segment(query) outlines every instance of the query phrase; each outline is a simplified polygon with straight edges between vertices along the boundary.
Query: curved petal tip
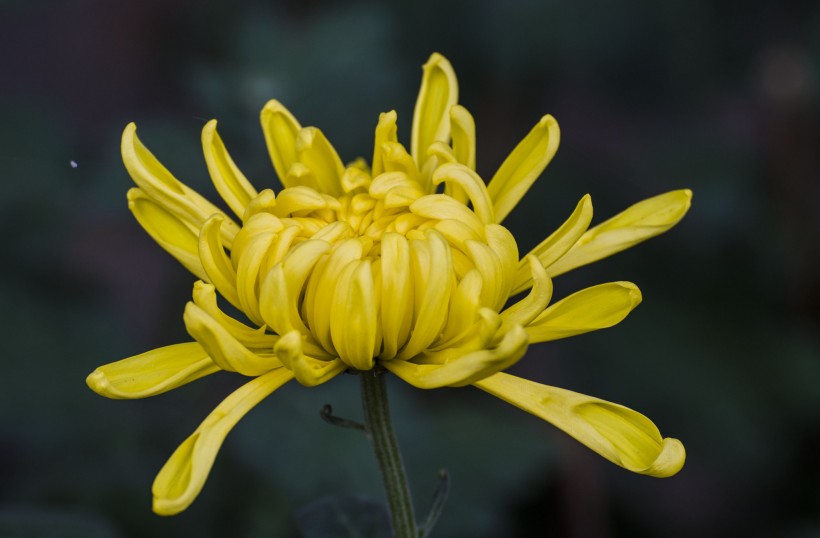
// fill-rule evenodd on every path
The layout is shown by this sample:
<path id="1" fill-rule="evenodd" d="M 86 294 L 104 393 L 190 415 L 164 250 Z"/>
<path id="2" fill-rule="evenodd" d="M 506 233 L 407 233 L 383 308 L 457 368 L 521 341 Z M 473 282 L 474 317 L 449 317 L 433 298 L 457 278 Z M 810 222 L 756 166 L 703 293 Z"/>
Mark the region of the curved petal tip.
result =
<path id="1" fill-rule="evenodd" d="M 99 395 L 107 396 L 109 394 L 110 384 L 105 373 L 98 368 L 86 377 L 86 382 L 89 388 Z"/>
<path id="2" fill-rule="evenodd" d="M 195 499 L 204 485 L 216 454 L 216 450 L 205 458 L 199 457 L 195 463 L 194 457 L 199 448 L 200 433 L 196 432 L 185 441 L 174 453 L 155 479 L 152 489 L 153 498 L 152 503 L 152 509 L 157 515 L 168 516 L 178 514 L 187 508 Z M 215 448 L 218 449 L 222 439 L 217 439 Z"/>
<path id="3" fill-rule="evenodd" d="M 645 475 L 661 478 L 671 477 L 679 472 L 684 465 L 686 457 L 685 448 L 680 440 L 672 438 L 664 438 L 662 444 L 660 452 L 654 462 L 646 469 L 638 472 Z"/>

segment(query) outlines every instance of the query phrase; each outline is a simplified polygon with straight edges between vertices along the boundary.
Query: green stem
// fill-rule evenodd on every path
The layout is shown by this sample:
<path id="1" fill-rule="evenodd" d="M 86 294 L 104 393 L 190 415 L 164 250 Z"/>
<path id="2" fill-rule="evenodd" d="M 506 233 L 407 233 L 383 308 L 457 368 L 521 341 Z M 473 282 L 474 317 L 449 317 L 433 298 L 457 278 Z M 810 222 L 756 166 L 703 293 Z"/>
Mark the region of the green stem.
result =
<path id="1" fill-rule="evenodd" d="M 384 371 L 378 369 L 361 372 L 361 389 L 366 429 L 377 459 L 385 488 L 395 538 L 418 538 L 416 524 L 411 496 L 397 441 L 394 433 L 390 416 Z"/>

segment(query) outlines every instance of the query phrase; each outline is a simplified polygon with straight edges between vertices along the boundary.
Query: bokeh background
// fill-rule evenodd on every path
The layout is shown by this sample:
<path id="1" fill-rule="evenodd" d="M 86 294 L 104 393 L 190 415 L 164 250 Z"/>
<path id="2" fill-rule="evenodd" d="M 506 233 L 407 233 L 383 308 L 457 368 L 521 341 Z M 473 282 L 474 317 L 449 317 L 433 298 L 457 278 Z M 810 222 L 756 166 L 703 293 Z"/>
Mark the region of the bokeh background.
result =
<path id="1" fill-rule="evenodd" d="M 479 170 L 486 178 L 545 112 L 555 115 L 563 130 L 558 156 L 506 222 L 525 252 L 560 224 L 584 193 L 592 193 L 598 223 L 644 197 L 687 186 L 695 192 L 692 211 L 673 232 L 557 280 L 558 295 L 609 280 L 634 280 L 643 290 L 644 303 L 617 328 L 533 348 L 514 371 L 533 379 L 622 403 L 648 414 L 666 435 L 683 439 L 689 458 L 681 474 L 666 481 L 631 475 L 600 458 L 549 425 L 473 388 L 425 392 L 390 383 L 398 429 L 420 513 L 428 504 L 440 467 L 452 474 L 451 496 L 435 536 L 505 537 L 820 536 L 820 178 L 819 173 L 820 4 L 813 2 L 747 2 L 676 0 L 666 2 L 468 1 L 342 1 L 218 2 L 4 0 L 0 7 L 0 226 L 5 241 L 0 266 L 0 536 L 247 537 L 298 536 L 293 512 L 324 495 L 382 496 L 377 471 L 364 437 L 323 423 L 317 412 L 327 402 L 342 416 L 360 418 L 357 379 L 347 375 L 312 390 L 289 384 L 256 408 L 228 437 L 200 499 L 182 515 L 163 519 L 150 513 L 150 482 L 172 451 L 241 380 L 228 374 L 213 376 L 159 397 L 140 401 L 108 401 L 88 391 L 83 378 L 99 364 L 186 339 L 181 313 L 194 279 L 144 234 L 126 208 L 125 192 L 132 185 L 119 159 L 119 137 L 126 122 L 137 121 L 141 138 L 178 178 L 215 199 L 200 150 L 199 129 L 213 117 L 235 160 L 256 185 L 277 185 L 259 128 L 258 112 L 270 97 L 284 102 L 304 124 L 321 126 L 345 160 L 369 154 L 378 113 L 396 108 L 401 138 L 407 141 L 422 65 L 433 50 L 449 56 L 460 78 L 460 101 L 474 113 L 478 130 Z"/>

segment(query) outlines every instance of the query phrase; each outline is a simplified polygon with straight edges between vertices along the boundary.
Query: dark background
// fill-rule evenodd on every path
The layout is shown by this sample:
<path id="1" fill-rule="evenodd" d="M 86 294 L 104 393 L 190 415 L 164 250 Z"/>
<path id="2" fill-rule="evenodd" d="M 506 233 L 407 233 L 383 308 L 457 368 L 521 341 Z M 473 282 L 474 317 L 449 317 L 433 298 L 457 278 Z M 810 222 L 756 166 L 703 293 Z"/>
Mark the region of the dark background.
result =
<path id="1" fill-rule="evenodd" d="M 486 179 L 544 113 L 554 114 L 562 128 L 562 147 L 544 175 L 507 220 L 523 254 L 560 224 L 584 193 L 592 193 L 597 223 L 645 197 L 685 186 L 695 191 L 692 211 L 674 230 L 641 246 L 558 279 L 558 296 L 597 282 L 631 279 L 641 287 L 645 302 L 618 328 L 532 348 L 514 372 L 539 381 L 602 397 L 638 409 L 688 448 L 688 463 L 677 477 L 658 481 L 618 469 L 541 421 L 472 388 L 424 392 L 391 382 L 398 431 L 420 513 L 428 503 L 440 466 L 452 473 L 452 495 L 435 536 L 769 536 L 820 536 L 820 305 L 818 85 L 820 81 L 820 4 L 813 2 L 746 2 L 677 0 L 665 2 L 471 1 L 324 2 L 4 1 L 0 3 L 0 224 L 4 243 L 0 268 L 2 367 L 0 375 L 0 536 L 141 536 L 295 536 L 294 510 L 328 494 L 382 495 L 375 465 L 364 437 L 320 422 L 317 411 L 327 401 L 343 416 L 360 417 L 357 381 L 348 375 L 309 391 L 293 382 L 259 405 L 228 437 L 203 492 L 191 508 L 175 518 L 159 518 L 150 512 L 150 484 L 166 458 L 240 379 L 224 373 L 146 401 L 109 401 L 92 394 L 83 380 L 97 365 L 188 338 L 180 316 L 194 279 L 145 235 L 127 210 L 125 192 L 132 185 L 119 158 L 119 139 L 126 122 L 137 121 L 142 140 L 178 178 L 215 200 L 200 149 L 200 128 L 214 117 L 235 160 L 258 187 L 276 185 L 257 120 L 267 99 L 278 98 L 306 125 L 320 126 L 346 161 L 370 153 L 378 112 L 397 109 L 402 141 L 407 141 L 422 65 L 433 50 L 447 55 L 460 77 L 460 101 L 473 112 L 478 126 L 478 169 Z"/>

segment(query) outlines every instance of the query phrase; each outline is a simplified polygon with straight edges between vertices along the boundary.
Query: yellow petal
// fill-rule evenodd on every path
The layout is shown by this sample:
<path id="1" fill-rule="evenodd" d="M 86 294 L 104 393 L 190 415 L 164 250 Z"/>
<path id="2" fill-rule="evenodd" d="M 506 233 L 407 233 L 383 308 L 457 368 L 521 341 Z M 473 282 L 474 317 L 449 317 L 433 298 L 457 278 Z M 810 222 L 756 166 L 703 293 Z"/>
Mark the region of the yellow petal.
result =
<path id="1" fill-rule="evenodd" d="M 489 183 L 487 188 L 494 205 L 496 222 L 501 223 L 538 178 L 556 153 L 561 135 L 557 123 L 552 116 L 546 115 L 515 148 L 502 164 Z"/>
<path id="2" fill-rule="evenodd" d="M 434 228 L 442 234 L 452 246 L 457 248 L 453 251 L 454 255 L 468 252 L 467 241 L 485 241 L 484 230 L 480 227 L 477 229 L 466 224 L 462 221 L 451 219 L 446 219 L 440 221 L 435 224 Z M 456 273 L 459 277 L 463 276 L 464 272 L 460 272 L 458 266 L 456 266 Z M 472 262 L 467 261 L 469 271 L 472 267 Z M 454 257 L 454 263 L 458 262 Z"/>
<path id="3" fill-rule="evenodd" d="M 437 166 L 448 163 L 453 164 L 458 164 L 452 149 L 449 145 L 443 142 L 437 141 L 429 146 L 428 151 L 428 157 L 436 157 L 438 162 Z M 445 189 L 445 193 L 447 193 L 446 188 Z"/>
<path id="4" fill-rule="evenodd" d="M 160 515 L 174 515 L 186 509 L 195 499 L 203 487 L 218 452 L 226 436 L 242 417 L 262 400 L 285 383 L 293 378 L 293 374 L 285 368 L 280 368 L 252 380 L 241 387 L 221 402 L 207 418 L 203 421 L 193 434 L 180 445 L 157 475 L 152 487 L 154 512 Z"/>
<path id="5" fill-rule="evenodd" d="M 450 110 L 450 115 L 453 151 L 458 162 L 473 170 L 476 168 L 476 144 L 475 123 L 473 118 L 467 109 L 460 105 L 455 105 Z"/>
<path id="6" fill-rule="evenodd" d="M 543 385 L 502 373 L 493 376 L 474 383 L 477 387 L 551 423 L 613 463 L 633 472 L 658 477 L 667 477 L 676 474 L 683 466 L 685 459 L 685 451 L 681 442 L 672 438 L 663 438 L 654 424 L 645 416 L 623 406 L 562 389 Z"/>
<path id="7" fill-rule="evenodd" d="M 447 307 L 454 281 L 450 249 L 446 241 L 440 233 L 434 230 L 428 230 L 425 234 L 425 240 L 413 240 L 410 244 L 410 258 L 414 284 L 414 315 L 415 321 L 408 341 L 397 356 L 397 360 L 409 360 L 426 348 L 438 337 L 447 320 Z"/>
<path id="8" fill-rule="evenodd" d="M 341 178 L 341 183 L 343 191 L 347 194 L 351 193 L 357 189 L 367 189 L 371 180 L 369 173 L 356 166 L 347 166 Z"/>
<path id="9" fill-rule="evenodd" d="M 456 105 L 450 109 L 450 116 L 452 143 L 451 155 L 450 159 L 466 166 L 472 170 L 476 170 L 476 147 L 475 124 L 473 118 L 467 110 L 460 105 Z M 462 203 L 468 203 L 467 193 L 458 185 L 451 183 L 446 183 L 444 193 Z M 443 163 L 451 160 L 441 160 L 440 152 L 435 153 Z"/>
<path id="10" fill-rule="evenodd" d="M 267 147 L 273 166 L 280 181 L 285 188 L 291 186 L 286 181 L 287 172 L 293 164 L 297 162 L 296 140 L 301 126 L 291 113 L 279 102 L 271 99 L 264 107 L 261 113 L 260 118 Z"/>
<path id="11" fill-rule="evenodd" d="M 516 242 L 510 232 L 500 225 L 491 224 L 485 227 L 487 242 L 469 240 L 465 242 L 467 249 L 467 254 L 481 274 L 483 283 L 481 303 L 497 311 L 501 309 L 508 298 L 513 275 L 517 267 L 518 254 Z"/>
<path id="12" fill-rule="evenodd" d="M 634 284 L 627 282 L 613 282 L 590 287 L 575 293 L 552 305 L 532 321 L 526 329 L 532 342 L 546 342 L 613 326 L 623 320 L 641 301 L 641 292 Z"/>
<path id="13" fill-rule="evenodd" d="M 381 316 L 384 347 L 380 358 L 389 359 L 394 358 L 400 347 L 404 345 L 408 337 L 411 325 L 413 309 L 413 280 L 411 276 L 409 244 L 404 236 L 396 233 L 388 232 L 383 235 L 381 249 L 381 273 L 382 301 Z"/>
<path id="14" fill-rule="evenodd" d="M 554 232 L 528 254 L 536 256 L 544 267 L 549 267 L 573 246 L 587 229 L 592 219 L 593 210 L 590 195 L 585 195 L 579 202 L 570 217 Z M 532 283 L 530 270 L 525 259 L 521 259 L 512 292 L 516 294 L 522 291 Z"/>
<path id="15" fill-rule="evenodd" d="M 364 371 L 372 368 L 374 363 L 373 353 L 377 334 L 377 307 L 370 261 L 353 261 L 342 270 L 338 277 L 330 308 L 331 312 L 330 331 L 334 346 L 343 360 L 355 369 Z"/>
<path id="16" fill-rule="evenodd" d="M 328 224 L 323 227 L 317 232 L 312 235 L 312 239 L 321 240 L 332 245 L 343 238 L 349 238 L 351 234 L 351 229 L 348 223 L 341 221 L 335 221 Z"/>
<path id="17" fill-rule="evenodd" d="M 317 386 L 326 382 L 348 369 L 348 365 L 338 357 L 327 360 L 320 360 L 303 353 L 294 359 L 292 364 L 293 368 L 293 372 L 296 377 L 298 382 L 304 386 L 309 387 Z"/>
<path id="18" fill-rule="evenodd" d="M 390 190 L 399 187 L 407 187 L 412 185 L 416 182 L 411 181 L 405 173 L 397 171 L 385 172 L 374 177 L 368 188 L 368 193 L 375 199 L 383 199 Z"/>
<path id="19" fill-rule="evenodd" d="M 252 236 L 243 250 L 238 260 L 236 287 L 241 309 L 254 323 L 261 326 L 265 323 L 261 316 L 259 309 L 259 302 L 258 289 L 260 278 L 260 270 L 262 265 L 269 253 L 271 246 L 277 239 L 277 233 L 267 232 Z"/>
<path id="20" fill-rule="evenodd" d="M 162 347 L 145 353 L 101 366 L 86 378 L 87 385 L 98 394 L 114 399 L 136 399 L 160 394 L 220 370 L 198 343 L 192 342 Z"/>
<path id="21" fill-rule="evenodd" d="M 291 188 L 309 189 L 313 191 L 318 191 L 320 188 L 314 172 L 304 164 L 300 162 L 296 162 L 288 169 L 287 173 L 282 182 L 286 187 L 285 191 Z M 282 215 L 286 212 L 280 208 L 275 210 L 277 215 Z M 317 194 L 320 198 L 322 196 L 317 192 Z"/>
<path id="22" fill-rule="evenodd" d="M 289 223 L 276 237 L 272 244 L 268 247 L 263 264 L 260 268 L 260 279 L 275 265 L 282 261 L 289 252 L 293 243 L 300 231 L 300 226 Z"/>
<path id="23" fill-rule="evenodd" d="M 483 283 L 480 272 L 472 267 L 460 280 L 450 303 L 447 322 L 435 344 L 431 349 L 437 350 L 448 347 L 465 336 L 476 322 L 481 305 L 480 298 Z"/>
<path id="24" fill-rule="evenodd" d="M 326 382 L 347 369 L 347 365 L 337 357 L 329 360 L 320 360 L 304 354 L 302 345 L 303 341 L 303 335 L 295 330 L 283 335 L 276 344 L 274 351 L 285 366 L 292 371 L 297 381 L 304 386 L 312 387 Z"/>
<path id="25" fill-rule="evenodd" d="M 236 287 L 236 272 L 228 256 L 225 251 L 221 240 L 220 229 L 224 219 L 219 215 L 214 215 L 204 223 L 198 241 L 198 251 L 201 264 L 208 279 L 230 303 L 236 307 L 241 308 Z"/>
<path id="26" fill-rule="evenodd" d="M 527 348 L 527 335 L 519 325 L 507 332 L 497 347 L 490 349 L 483 349 L 470 352 L 445 364 L 416 364 L 402 360 L 383 361 L 381 365 L 408 383 L 418 388 L 429 389 L 451 386 L 457 387 L 468 385 L 509 367 L 523 356 Z"/>
<path id="27" fill-rule="evenodd" d="M 497 224 L 490 224 L 485 227 L 485 232 L 487 240 L 487 244 L 490 248 L 498 257 L 500 274 L 499 272 L 498 293 L 495 302 L 490 305 L 493 309 L 497 311 L 501 310 L 509 298 L 513 279 L 517 269 L 519 256 L 517 244 L 513 235 L 507 228 Z"/>
<path id="28" fill-rule="evenodd" d="M 356 260 L 361 260 L 363 253 L 363 243 L 357 239 L 347 239 L 337 243 L 330 255 L 320 260 L 314 269 L 314 276 L 309 280 L 304 299 L 306 321 L 316 339 L 327 351 L 332 353 L 334 349 L 334 342 L 331 338 L 331 310 L 328 306 L 329 298 L 333 297 L 336 289 L 338 276 L 347 265 Z"/>
<path id="29" fill-rule="evenodd" d="M 411 181 L 415 183 L 419 181 L 419 172 L 413 159 L 402 144 L 395 142 L 386 142 L 381 145 L 382 151 L 382 159 L 385 172 L 400 172 L 405 174 Z M 424 192 L 427 186 L 419 184 L 419 188 Z"/>
<path id="30" fill-rule="evenodd" d="M 296 329 L 299 333 L 307 336 L 309 331 L 302 321 L 299 311 L 299 299 L 302 295 L 304 286 L 307 279 L 320 257 L 328 251 L 330 246 L 327 242 L 319 240 L 307 240 L 294 247 L 287 255 L 283 261 L 272 268 L 263 279 L 260 286 L 260 314 L 270 328 L 278 334 L 284 334 Z"/>
<path id="31" fill-rule="evenodd" d="M 426 364 L 443 365 L 459 359 L 471 352 L 478 350 L 484 350 L 494 348 L 507 332 L 500 332 L 502 321 L 498 313 L 488 308 L 479 306 L 474 313 L 469 311 L 468 316 L 470 326 L 460 339 L 454 342 L 444 345 L 441 338 L 437 339 L 432 345 L 411 360 L 417 364 Z"/>
<path id="32" fill-rule="evenodd" d="M 352 161 L 347 163 L 345 166 L 346 169 L 350 168 L 354 168 L 366 174 L 371 175 L 371 169 L 368 164 L 365 158 L 361 157 L 357 157 Z"/>
<path id="33" fill-rule="evenodd" d="M 282 231 L 286 227 L 280 218 L 268 212 L 261 212 L 253 215 L 245 222 L 242 228 L 235 238 L 234 244 L 231 250 L 231 262 L 235 269 L 238 268 L 240 260 L 245 253 L 250 243 L 259 235 L 265 233 L 276 234 Z"/>
<path id="34" fill-rule="evenodd" d="M 157 203 L 191 227 L 199 229 L 206 219 L 215 213 L 224 214 L 223 212 L 200 195 L 177 180 L 137 138 L 135 123 L 130 123 L 123 132 L 121 150 L 124 164 L 130 175 L 139 188 Z M 239 228 L 226 214 L 226 223 L 223 230 L 225 244 L 230 246 Z"/>
<path id="35" fill-rule="evenodd" d="M 552 282 L 538 259 L 530 254 L 525 259 L 528 263 L 531 273 L 532 289 L 528 295 L 502 312 L 501 316 L 505 324 L 517 324 L 525 327 L 544 311 L 552 297 L 553 287 Z"/>
<path id="36" fill-rule="evenodd" d="M 418 182 L 410 179 L 406 173 L 399 171 L 385 172 L 375 177 L 370 184 L 368 191 L 370 196 L 378 200 L 384 200 L 386 208 L 405 207 L 409 206 L 417 199 L 423 196 L 424 192 Z"/>
<path id="37" fill-rule="evenodd" d="M 692 191 L 684 189 L 666 193 L 637 203 L 614 217 L 588 230 L 566 254 L 547 268 L 548 273 L 554 277 L 570 270 L 596 261 L 626 249 L 669 230 L 681 220 L 691 205 Z"/>
<path id="38" fill-rule="evenodd" d="M 247 206 L 257 195 L 256 191 L 236 165 L 228 153 L 221 138 L 216 130 L 217 120 L 211 120 L 204 127 L 202 133 L 202 141 L 203 151 L 208 169 L 215 187 L 220 195 L 239 218 L 243 217 Z"/>
<path id="39" fill-rule="evenodd" d="M 412 213 L 429 219 L 446 220 L 450 219 L 458 221 L 466 225 L 473 230 L 480 237 L 484 237 L 485 226 L 475 213 L 461 203 L 443 194 L 433 194 L 420 197 L 409 206 Z"/>
<path id="40" fill-rule="evenodd" d="M 374 178 L 385 171 L 383 163 L 383 144 L 388 143 L 398 143 L 397 132 L 397 115 L 395 109 L 388 112 L 380 114 L 378 123 L 375 131 L 374 146 L 371 174 Z"/>
<path id="41" fill-rule="evenodd" d="M 224 370 L 237 372 L 243 375 L 252 376 L 258 376 L 281 366 L 279 359 L 270 351 L 266 354 L 252 351 L 241 343 L 222 325 L 205 311 L 190 301 L 186 306 L 183 317 L 187 331 L 206 351 L 215 363 Z"/>
<path id="42" fill-rule="evenodd" d="M 198 251 L 198 240 L 196 231 L 187 223 L 148 196 L 138 188 L 133 188 L 128 191 L 128 205 L 138 222 L 155 241 L 182 264 L 189 271 L 201 279 L 208 280 L 208 277 L 201 263 Z"/>
<path id="43" fill-rule="evenodd" d="M 423 74 L 421 86 L 414 110 L 411 139 L 411 151 L 418 169 L 422 170 L 427 159 L 427 149 L 435 141 L 448 142 L 450 137 L 450 110 L 458 101 L 458 86 L 455 73 L 449 61 L 438 53 L 433 53 L 423 67 Z"/>
<path id="44" fill-rule="evenodd" d="M 495 223 L 492 202 L 489 197 L 482 179 L 472 170 L 461 164 L 455 163 L 440 165 L 433 174 L 432 181 L 435 186 L 445 182 L 449 185 L 457 185 L 461 191 L 465 193 L 472 204 L 473 211 L 484 224 Z"/>
<path id="45" fill-rule="evenodd" d="M 273 213 L 273 209 L 276 205 L 276 197 L 274 191 L 271 189 L 264 189 L 253 199 L 248 204 L 242 217 L 242 222 L 246 222 L 254 215 L 262 212 Z"/>
<path id="46" fill-rule="evenodd" d="M 344 166 L 336 151 L 321 131 L 314 127 L 306 127 L 299 131 L 296 141 L 296 150 L 299 162 L 306 166 L 314 175 L 320 192 L 336 197 L 342 196 L 341 177 L 344 171 Z"/>
<path id="47" fill-rule="evenodd" d="M 473 266 L 480 272 L 483 284 L 481 292 L 481 304 L 495 306 L 498 301 L 501 294 L 502 284 L 502 266 L 498 253 L 483 242 L 470 240 L 466 242 L 468 256 L 472 261 Z"/>
<path id="48" fill-rule="evenodd" d="M 266 334 L 266 326 L 253 328 L 229 316 L 219 308 L 214 285 L 197 280 L 194 285 L 192 296 L 193 302 L 226 329 L 235 338 L 243 345 L 251 349 L 272 349 L 277 340 L 277 336 Z"/>
<path id="49" fill-rule="evenodd" d="M 314 189 L 306 186 L 295 186 L 286 188 L 279 193 L 276 199 L 276 204 L 273 209 L 273 213 L 278 216 L 283 217 L 288 216 L 295 212 L 302 211 L 313 211 L 327 207 L 327 202 L 321 194 Z"/>

